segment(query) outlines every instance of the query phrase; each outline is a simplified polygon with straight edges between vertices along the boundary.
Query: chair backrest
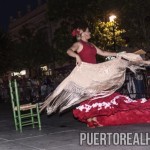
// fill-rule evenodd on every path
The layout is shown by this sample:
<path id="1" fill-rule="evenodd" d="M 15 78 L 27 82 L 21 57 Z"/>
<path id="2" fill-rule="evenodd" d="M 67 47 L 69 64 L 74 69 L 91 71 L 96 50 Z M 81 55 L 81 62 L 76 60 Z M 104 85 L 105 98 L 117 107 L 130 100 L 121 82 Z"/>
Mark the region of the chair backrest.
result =
<path id="1" fill-rule="evenodd" d="M 19 96 L 18 87 L 16 79 L 12 80 L 9 80 L 9 85 L 10 91 L 11 101 L 13 109 L 16 107 L 17 107 L 18 111 L 20 109 L 20 105 Z"/>

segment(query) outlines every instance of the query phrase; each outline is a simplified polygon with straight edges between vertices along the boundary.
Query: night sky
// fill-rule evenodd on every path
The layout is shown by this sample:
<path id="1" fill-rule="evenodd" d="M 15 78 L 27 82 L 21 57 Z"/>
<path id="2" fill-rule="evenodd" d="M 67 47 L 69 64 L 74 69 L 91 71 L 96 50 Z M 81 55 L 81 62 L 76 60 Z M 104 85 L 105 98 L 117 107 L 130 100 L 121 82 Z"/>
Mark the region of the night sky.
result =
<path id="1" fill-rule="evenodd" d="M 6 32 L 8 28 L 8 25 L 10 16 L 13 16 L 15 19 L 17 15 L 17 11 L 19 11 L 20 9 L 21 13 L 21 14 L 25 14 L 27 11 L 27 5 L 31 4 L 29 5 L 31 5 L 31 10 L 35 8 L 37 5 L 37 0 L 1 0 L 0 3 L 0 24 L 1 28 L 5 30 Z"/>

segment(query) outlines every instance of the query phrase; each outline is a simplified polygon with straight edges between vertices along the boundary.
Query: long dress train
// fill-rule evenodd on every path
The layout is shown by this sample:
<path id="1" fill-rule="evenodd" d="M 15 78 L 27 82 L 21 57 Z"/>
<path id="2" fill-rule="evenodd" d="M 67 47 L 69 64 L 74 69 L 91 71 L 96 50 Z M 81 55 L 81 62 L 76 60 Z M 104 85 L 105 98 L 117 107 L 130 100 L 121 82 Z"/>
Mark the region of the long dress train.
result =
<path id="1" fill-rule="evenodd" d="M 150 99 L 141 98 L 141 99 L 134 100 L 128 97 L 129 96 L 122 95 L 118 93 L 113 93 L 113 94 L 107 97 L 103 98 L 97 98 L 99 99 L 94 98 L 94 100 L 90 99 L 83 102 L 77 107 L 73 111 L 74 117 L 81 121 L 82 122 L 86 123 L 88 126 L 93 127 L 100 126 L 119 125 L 127 124 L 144 123 L 150 123 Z M 93 118 L 96 117 L 96 121 L 87 122 L 89 118 Z"/>

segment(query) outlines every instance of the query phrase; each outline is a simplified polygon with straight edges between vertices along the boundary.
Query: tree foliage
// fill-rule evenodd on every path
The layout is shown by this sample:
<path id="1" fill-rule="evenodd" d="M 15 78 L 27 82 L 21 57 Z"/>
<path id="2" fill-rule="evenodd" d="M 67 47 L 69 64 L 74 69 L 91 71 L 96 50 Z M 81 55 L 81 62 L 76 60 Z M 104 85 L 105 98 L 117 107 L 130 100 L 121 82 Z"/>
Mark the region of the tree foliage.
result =
<path id="1" fill-rule="evenodd" d="M 36 30 L 36 28 L 29 28 L 24 26 L 20 31 L 16 41 L 15 42 L 15 56 L 13 57 L 17 58 L 15 60 L 15 68 L 19 68 L 17 69 L 24 68 L 38 67 L 42 64 L 44 64 L 51 61 L 52 60 L 51 56 L 49 43 L 48 43 L 46 35 L 42 30 Z"/>
<path id="2" fill-rule="evenodd" d="M 68 56 L 66 55 L 66 51 L 71 45 L 74 41 L 74 40 L 71 36 L 71 32 L 73 28 L 74 23 L 80 21 L 86 22 L 88 24 L 92 34 L 92 42 L 96 44 L 98 46 L 104 49 L 108 49 L 106 48 L 112 49 L 113 44 L 114 40 L 114 37 L 112 29 L 113 29 L 114 25 L 106 20 L 105 17 L 105 9 L 111 6 L 107 6 L 108 2 L 106 4 L 106 1 L 102 0 L 97 0 L 93 1 L 89 0 L 79 0 L 81 1 L 68 0 L 62 1 L 64 0 L 49 0 L 48 3 L 48 10 L 49 18 L 51 22 L 60 22 L 60 25 L 55 31 L 53 39 L 53 43 L 55 46 L 55 51 L 56 61 L 65 62 Z M 126 40 L 122 39 L 122 34 L 126 31 L 122 29 L 121 30 L 118 22 L 116 22 L 115 27 L 115 38 L 117 47 L 121 46 L 125 46 L 125 41 Z M 105 6 L 107 7 L 102 7 Z M 102 20 L 104 21 L 99 21 Z"/>
<path id="3" fill-rule="evenodd" d="M 10 39 L 8 34 L 1 30 L 0 31 L 0 74 L 2 74 L 6 72 L 11 68 L 12 64 L 12 57 L 13 49 L 13 45 Z"/>
<path id="4" fill-rule="evenodd" d="M 81 20 L 87 22 L 91 31 L 92 35 L 91 41 L 103 49 L 113 49 L 114 40 L 113 27 L 114 25 L 108 21 L 109 15 L 114 14 L 117 16 L 117 21 L 115 25 L 115 37 L 117 48 L 126 45 L 125 41 L 128 41 L 128 46 L 141 48 L 149 50 L 150 46 L 150 10 L 149 12 L 150 0 L 120 0 L 122 1 L 114 0 L 108 0 L 110 1 L 102 0 L 48 0 L 48 11 L 49 21 L 57 24 L 59 22 L 58 28 L 55 27 L 52 44 L 50 46 L 48 41 L 45 39 L 49 38 L 45 36 L 48 34 L 42 29 L 37 30 L 37 27 L 29 28 L 26 26 L 21 29 L 18 36 L 18 40 L 12 43 L 8 35 L 1 30 L 0 31 L 0 72 L 4 72 L 11 69 L 22 69 L 22 68 L 39 66 L 39 65 L 55 61 L 61 63 L 61 64 L 70 58 L 66 54 L 66 50 L 71 46 L 74 41 L 75 40 L 71 37 L 71 33 L 74 22 Z"/>
<path id="5" fill-rule="evenodd" d="M 150 13 L 149 9 L 150 5 L 150 1 L 148 0 L 134 0 L 130 1 L 128 0 L 124 0 L 123 2 L 122 9 L 122 13 L 121 17 L 122 19 L 122 23 L 127 32 L 127 36 L 129 39 L 130 46 L 134 47 L 145 48 L 149 49 L 150 47 Z"/>
<path id="6" fill-rule="evenodd" d="M 98 10 L 96 9 L 95 8 L 98 0 L 90 1 L 92 0 L 79 0 L 81 1 L 73 0 L 49 0 L 48 3 L 48 7 L 49 19 L 52 21 L 61 20 L 59 19 L 67 20 L 71 23 L 73 21 L 80 19 L 85 20 L 90 19 L 94 17 L 93 14 L 97 14 L 94 12 Z"/>
<path id="7" fill-rule="evenodd" d="M 96 45 L 102 48 L 103 49 L 107 49 L 105 50 L 109 49 L 113 51 L 114 49 L 114 43 L 116 48 L 118 51 L 119 49 L 119 47 L 126 46 L 127 46 L 125 39 L 122 38 L 122 36 L 125 32 L 125 30 L 120 28 L 119 24 L 115 21 L 116 22 L 101 22 L 99 21 L 95 23 L 93 29 L 92 34 L 93 38 L 92 38 Z"/>
<path id="8" fill-rule="evenodd" d="M 93 0 L 95 1 L 87 0 L 82 0 L 78 1 L 72 0 L 49 0 L 48 4 L 49 10 L 48 8 L 49 18 L 52 22 L 53 21 L 63 20 L 68 21 L 68 26 L 71 26 L 72 22 L 76 21 L 76 20 L 80 19 L 89 23 L 89 25 L 94 24 L 99 20 L 103 22 L 107 22 L 109 17 L 112 13 L 117 15 L 118 20 L 119 24 L 122 28 L 126 30 L 126 32 L 124 36 L 130 47 L 146 48 L 149 49 L 150 45 L 150 10 L 149 12 L 150 1 L 148 0 L 120 0 L 122 1 L 114 0 L 108 0 L 110 1 L 102 0 Z"/>

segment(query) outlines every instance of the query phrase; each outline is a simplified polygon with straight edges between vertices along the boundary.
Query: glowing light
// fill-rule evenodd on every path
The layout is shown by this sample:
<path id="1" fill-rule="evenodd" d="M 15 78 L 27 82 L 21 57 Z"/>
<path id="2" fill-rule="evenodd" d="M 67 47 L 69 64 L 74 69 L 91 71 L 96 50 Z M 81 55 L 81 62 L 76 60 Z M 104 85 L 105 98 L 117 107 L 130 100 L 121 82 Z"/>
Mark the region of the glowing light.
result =
<path id="1" fill-rule="evenodd" d="M 111 15 L 109 18 L 110 22 L 113 22 L 117 17 L 115 15 Z"/>

